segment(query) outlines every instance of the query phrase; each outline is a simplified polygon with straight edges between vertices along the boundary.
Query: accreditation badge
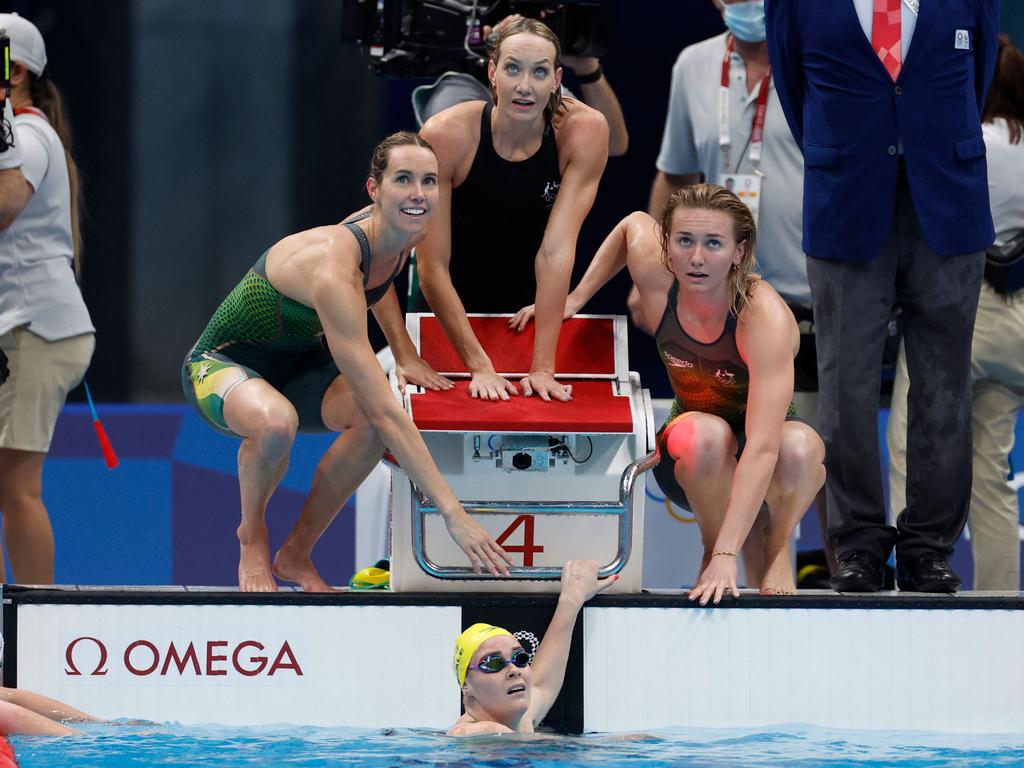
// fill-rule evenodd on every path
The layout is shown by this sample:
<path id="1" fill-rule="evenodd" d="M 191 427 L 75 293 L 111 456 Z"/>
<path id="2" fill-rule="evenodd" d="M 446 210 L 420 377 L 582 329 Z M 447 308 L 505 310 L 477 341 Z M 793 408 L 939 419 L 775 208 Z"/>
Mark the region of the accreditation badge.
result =
<path id="1" fill-rule="evenodd" d="M 764 178 L 762 174 L 722 174 L 719 180 L 719 184 L 734 193 L 746 204 L 753 214 L 755 224 L 757 223 Z"/>

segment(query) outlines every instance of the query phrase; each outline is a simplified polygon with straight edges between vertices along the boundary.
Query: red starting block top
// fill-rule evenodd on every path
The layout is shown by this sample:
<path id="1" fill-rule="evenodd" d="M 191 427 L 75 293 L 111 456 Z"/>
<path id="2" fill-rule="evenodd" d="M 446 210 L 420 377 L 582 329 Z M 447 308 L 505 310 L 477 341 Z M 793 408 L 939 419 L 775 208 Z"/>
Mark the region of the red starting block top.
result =
<path id="1" fill-rule="evenodd" d="M 573 317 L 563 322 L 556 350 L 556 370 L 558 376 L 614 377 L 616 373 L 614 320 L 609 317 Z M 531 323 L 521 332 L 509 329 L 508 324 L 509 316 L 488 316 L 470 315 L 469 320 L 474 333 L 491 360 L 496 372 L 503 375 L 526 375 L 530 369 L 534 346 L 535 324 Z M 422 358 L 438 372 L 444 374 L 468 374 L 466 367 L 448 340 L 439 321 L 432 315 L 420 315 L 419 320 L 419 351 Z"/>
<path id="2" fill-rule="evenodd" d="M 614 395 L 614 382 L 606 380 L 578 380 L 572 382 L 573 398 L 570 402 L 546 402 L 536 396 L 512 396 L 509 401 L 480 400 L 469 397 L 469 381 L 459 380 L 453 390 L 441 392 L 427 391 L 409 396 L 411 415 L 418 428 L 427 431 L 471 432 L 588 433 L 632 433 L 633 421 L 629 397 Z"/>

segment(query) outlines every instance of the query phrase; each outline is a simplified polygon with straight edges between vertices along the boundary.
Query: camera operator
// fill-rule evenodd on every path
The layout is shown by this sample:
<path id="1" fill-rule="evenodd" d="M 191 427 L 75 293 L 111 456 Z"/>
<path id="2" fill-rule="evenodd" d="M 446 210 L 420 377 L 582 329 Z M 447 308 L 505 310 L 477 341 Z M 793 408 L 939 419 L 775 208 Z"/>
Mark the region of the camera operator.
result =
<path id="1" fill-rule="evenodd" d="M 54 538 L 48 515 L 42 499 L 42 468 L 58 417 L 68 392 L 81 381 L 94 349 L 94 328 L 75 278 L 80 247 L 78 221 L 78 176 L 70 151 L 69 129 L 58 90 L 48 76 L 45 44 L 37 27 L 16 14 L 0 14 L 0 23 L 10 40 L 10 88 L 3 88 L 5 149 L 0 154 L 0 347 L 8 360 L 10 377 L 0 388 L 0 509 L 3 519 L 3 540 L 15 582 L 47 584 L 54 581 Z"/>

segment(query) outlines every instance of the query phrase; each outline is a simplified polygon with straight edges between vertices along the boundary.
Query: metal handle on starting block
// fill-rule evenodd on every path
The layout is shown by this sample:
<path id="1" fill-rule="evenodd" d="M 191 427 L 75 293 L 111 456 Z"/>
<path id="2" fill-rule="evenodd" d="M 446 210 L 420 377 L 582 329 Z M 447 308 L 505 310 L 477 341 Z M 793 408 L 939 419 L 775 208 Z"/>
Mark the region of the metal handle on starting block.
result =
<path id="1" fill-rule="evenodd" d="M 465 509 L 478 511 L 537 514 L 567 514 L 578 515 L 619 514 L 618 548 L 614 559 L 598 570 L 598 577 L 603 578 L 616 574 L 624 568 L 628 562 L 632 545 L 633 489 L 639 474 L 652 468 L 658 461 L 658 452 L 652 452 L 627 465 L 620 478 L 620 502 L 583 502 L 579 503 L 559 502 L 462 502 Z M 412 537 L 413 554 L 424 573 L 439 579 L 462 580 L 523 579 L 528 580 L 559 580 L 562 568 L 535 566 L 511 567 L 509 577 L 496 577 L 486 573 L 475 574 L 469 566 L 439 566 L 426 555 L 424 542 L 425 516 L 439 511 L 413 484 Z M 391 467 L 399 468 L 394 462 L 384 459 Z"/>

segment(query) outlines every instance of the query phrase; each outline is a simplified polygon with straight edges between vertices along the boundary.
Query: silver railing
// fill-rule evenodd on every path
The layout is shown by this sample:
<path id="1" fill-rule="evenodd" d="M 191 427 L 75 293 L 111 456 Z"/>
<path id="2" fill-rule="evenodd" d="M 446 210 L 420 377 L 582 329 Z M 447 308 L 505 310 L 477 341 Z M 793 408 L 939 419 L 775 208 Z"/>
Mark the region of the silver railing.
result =
<path id="1" fill-rule="evenodd" d="M 592 515 L 610 514 L 619 516 L 617 550 L 614 558 L 598 570 L 598 577 L 604 578 L 620 572 L 628 562 L 632 545 L 634 489 L 637 477 L 654 466 L 658 460 L 657 452 L 652 452 L 628 464 L 622 473 L 619 486 L 619 502 L 575 502 L 481 501 L 461 501 L 466 512 L 491 513 L 528 514 Z M 438 579 L 461 580 L 523 579 L 530 580 L 556 580 L 561 578 L 561 567 L 533 566 L 510 567 L 508 577 L 496 577 L 488 573 L 476 573 L 468 566 L 441 566 L 430 559 L 425 550 L 425 522 L 427 514 L 439 514 L 439 509 L 410 481 L 412 492 L 412 547 L 417 562 L 424 572 Z M 401 469 L 396 463 L 385 458 L 385 463 L 396 469 Z"/>

